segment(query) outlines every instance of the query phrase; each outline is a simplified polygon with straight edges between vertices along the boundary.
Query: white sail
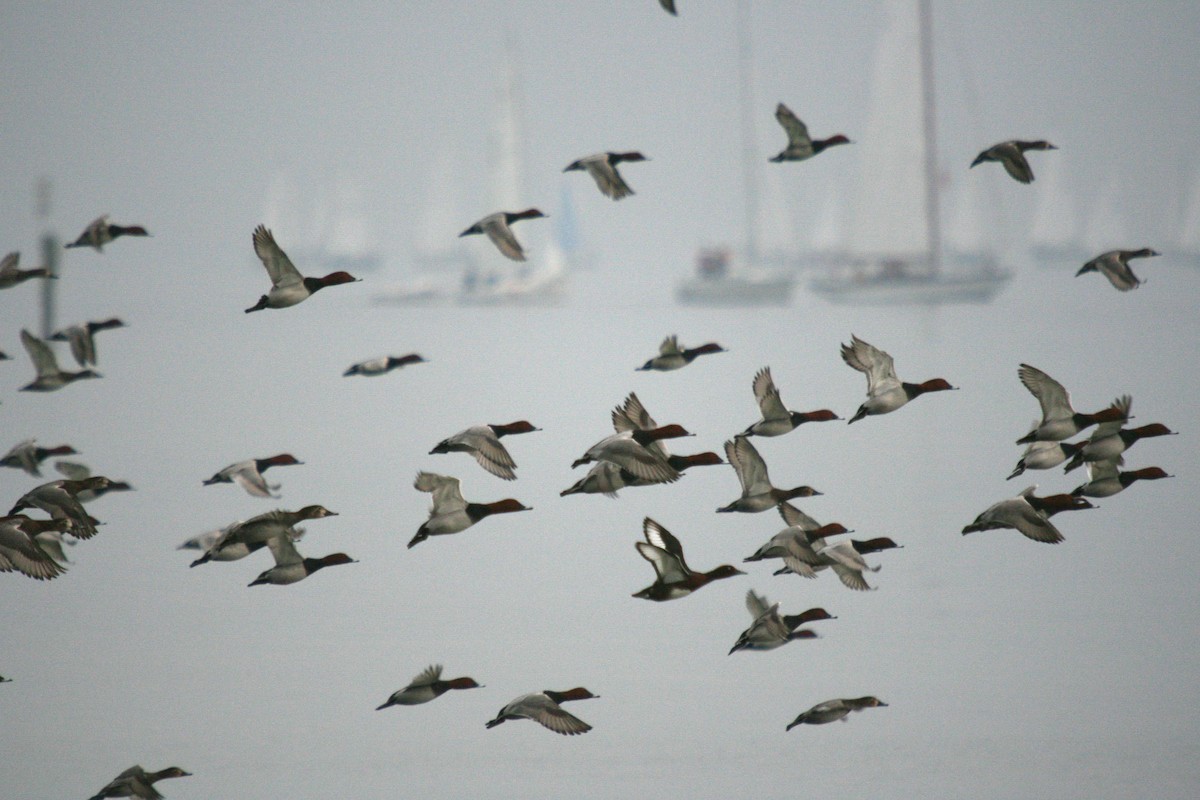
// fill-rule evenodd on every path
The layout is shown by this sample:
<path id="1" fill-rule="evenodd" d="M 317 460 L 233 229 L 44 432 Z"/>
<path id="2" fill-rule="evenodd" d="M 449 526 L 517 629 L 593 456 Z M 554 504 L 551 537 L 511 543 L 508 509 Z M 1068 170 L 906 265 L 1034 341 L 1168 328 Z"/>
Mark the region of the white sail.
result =
<path id="1" fill-rule="evenodd" d="M 362 183 L 344 175 L 334 185 L 331 217 L 323 243 L 323 251 L 330 258 L 363 259 L 373 254 L 376 248 L 366 216 L 365 205 L 365 193 Z"/>
<path id="2" fill-rule="evenodd" d="M 957 254 L 975 254 L 991 252 L 995 249 L 993 240 L 989 233 L 989 228 L 982 212 L 983 203 L 981 197 L 984 185 L 982 181 L 972 179 L 978 176 L 970 175 L 964 180 L 959 180 L 954 187 L 947 191 L 947 216 L 944 232 L 944 238 L 948 251 Z"/>
<path id="3" fill-rule="evenodd" d="M 1193 179 L 1190 193 L 1186 199 L 1178 238 L 1176 244 L 1181 251 L 1192 254 L 1200 253 L 1200 171 L 1198 171 Z"/>
<path id="4" fill-rule="evenodd" d="M 500 88 L 499 112 L 493 127 L 493 166 L 491 178 L 491 206 L 486 213 L 499 210 L 518 211 L 528 207 L 523 181 L 524 170 L 521 149 L 522 144 L 523 108 L 519 90 L 517 70 L 511 55 L 506 61 L 503 84 Z"/>
<path id="5" fill-rule="evenodd" d="M 759 253 L 768 256 L 795 253 L 797 249 L 797 238 L 793 220 L 794 216 L 790 211 L 784 189 L 784 180 L 785 170 L 771 169 L 765 171 L 765 179 L 762 185 L 762 196 L 757 208 L 754 239 Z"/>
<path id="6" fill-rule="evenodd" d="M 1047 249 L 1064 250 L 1079 246 L 1079 226 L 1077 210 L 1071 196 L 1067 191 L 1063 181 L 1065 157 L 1057 152 L 1054 158 L 1043 159 L 1039 164 L 1036 184 L 1038 196 L 1030 235 L 1033 246 Z"/>
<path id="7" fill-rule="evenodd" d="M 831 302 L 859 305 L 986 303 L 1009 282 L 1011 275 L 998 267 L 984 239 L 984 221 L 973 214 L 970 193 L 978 187 L 969 182 L 957 204 L 946 268 L 942 270 L 943 255 L 939 195 L 945 181 L 938 175 L 933 70 L 933 20 L 930 0 L 887 0 L 883 5 L 885 17 L 876 56 L 867 126 L 858 148 L 861 175 L 851 211 L 846 255 L 833 262 L 829 274 L 812 279 L 810 289 Z"/>
<path id="8" fill-rule="evenodd" d="M 831 253 L 844 249 L 845 245 L 845 237 L 843 231 L 843 203 L 840 195 L 831 191 L 826 197 L 811 233 L 810 244 L 812 251 L 819 253 Z"/>
<path id="9" fill-rule="evenodd" d="M 1120 209 L 1122 200 L 1119 179 L 1114 175 L 1096 195 L 1084 234 L 1084 242 L 1089 252 L 1096 254 L 1114 249 L 1141 246 L 1132 244 L 1128 241 L 1125 218 Z"/>
<path id="10" fill-rule="evenodd" d="M 926 162 L 923 127 L 923 99 L 920 75 L 920 34 L 915 0 L 888 0 L 884 4 L 885 19 L 872 79 L 872 95 L 866 130 L 856 146 L 860 162 L 859 190 L 851 209 L 849 246 L 855 255 L 870 258 L 924 259 L 929 249 L 929 236 L 924 189 Z"/>

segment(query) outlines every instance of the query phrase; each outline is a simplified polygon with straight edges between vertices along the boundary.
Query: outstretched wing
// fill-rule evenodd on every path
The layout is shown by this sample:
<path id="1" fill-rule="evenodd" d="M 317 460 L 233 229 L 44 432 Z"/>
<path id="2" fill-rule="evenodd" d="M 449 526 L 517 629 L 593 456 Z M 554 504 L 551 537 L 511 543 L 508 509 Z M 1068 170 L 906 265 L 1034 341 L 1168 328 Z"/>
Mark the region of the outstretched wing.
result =
<path id="1" fill-rule="evenodd" d="M 253 243 L 255 251 L 265 267 L 274 286 L 280 288 L 301 284 L 303 279 L 299 272 L 288 257 L 277 244 L 272 233 L 265 226 L 260 224 L 253 232 Z"/>

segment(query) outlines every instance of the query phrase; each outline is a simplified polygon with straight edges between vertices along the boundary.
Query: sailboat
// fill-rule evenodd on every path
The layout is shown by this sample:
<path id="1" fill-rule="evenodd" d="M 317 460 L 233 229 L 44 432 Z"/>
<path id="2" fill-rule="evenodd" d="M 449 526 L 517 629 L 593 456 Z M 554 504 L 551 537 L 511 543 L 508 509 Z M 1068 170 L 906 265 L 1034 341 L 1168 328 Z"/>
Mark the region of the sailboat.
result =
<path id="1" fill-rule="evenodd" d="M 526 262 L 510 262 L 496 255 L 490 241 L 471 241 L 466 246 L 482 250 L 486 257 L 480 258 L 476 267 L 465 273 L 457 299 L 460 304 L 479 305 L 555 305 L 565 300 L 568 281 L 564 252 L 546 236 L 547 226 L 530 226 L 520 231 L 520 238 L 529 245 L 528 250 L 531 260 Z M 525 190 L 522 152 L 523 134 L 523 107 L 514 61 L 510 55 L 507 63 L 500 110 L 494 129 L 496 156 L 493 161 L 491 209 L 518 210 L 529 206 Z"/>
<path id="2" fill-rule="evenodd" d="M 523 183 L 522 134 L 522 106 L 516 73 L 511 56 L 507 63 L 493 135 L 489 206 L 464 210 L 451 179 L 456 174 L 449 148 L 433 174 L 431 196 L 411 260 L 419 277 L 389 286 L 374 296 L 374 303 L 392 305 L 423 305 L 449 303 L 464 305 L 558 305 L 568 296 L 570 262 L 579 240 L 573 208 L 566 207 L 571 197 L 564 191 L 562 208 L 550 211 L 551 221 L 562 215 L 562 224 L 549 227 L 558 233 L 555 239 L 545 233 L 546 227 L 532 226 L 519 232 L 520 240 L 526 244 L 530 261 L 509 262 L 497 253 L 495 247 L 482 236 L 466 240 L 453 238 L 464 220 L 491 210 L 516 210 L 529 206 Z"/>
<path id="3" fill-rule="evenodd" d="M 754 114 L 751 88 L 751 51 L 749 27 L 749 2 L 740 2 L 737 9 L 738 49 L 738 67 L 740 82 L 740 109 L 742 124 L 743 173 L 745 202 L 744 249 L 740 254 L 726 246 L 706 246 L 698 252 L 694 276 L 681 280 L 676 287 L 676 299 L 681 304 L 735 307 L 789 304 L 796 278 L 785 254 L 791 243 L 762 248 L 760 224 L 771 216 L 760 214 L 757 175 L 759 157 L 754 148 L 755 138 Z M 787 226 L 777 221 L 768 230 L 786 230 Z"/>
<path id="4" fill-rule="evenodd" d="M 888 18 L 882 35 L 874 75 L 875 97 L 859 152 L 864 176 L 853 212 L 847 257 L 825 276 L 816 278 L 809 284 L 813 292 L 834 303 L 865 305 L 988 303 L 1012 278 L 987 253 L 972 253 L 970 258 L 948 259 L 943 252 L 939 197 L 932 42 L 931 0 L 892 0 L 884 5 Z"/>
<path id="5" fill-rule="evenodd" d="M 1030 236 L 1030 255 L 1038 265 L 1051 267 L 1066 264 L 1083 263 L 1098 253 L 1089 253 L 1081 236 L 1076 207 L 1063 182 L 1064 166 L 1067 162 L 1064 154 L 1052 159 L 1045 159 L 1044 165 L 1040 166 L 1037 180 L 1038 200 Z"/>

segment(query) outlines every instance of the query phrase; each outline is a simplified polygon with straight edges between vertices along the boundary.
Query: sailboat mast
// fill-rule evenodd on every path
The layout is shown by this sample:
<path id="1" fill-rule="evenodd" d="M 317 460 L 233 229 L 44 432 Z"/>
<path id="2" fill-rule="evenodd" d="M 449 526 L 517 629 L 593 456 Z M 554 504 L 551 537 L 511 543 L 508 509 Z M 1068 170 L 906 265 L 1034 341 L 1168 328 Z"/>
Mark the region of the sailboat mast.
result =
<path id="1" fill-rule="evenodd" d="M 737 7 L 738 68 L 739 80 L 739 112 L 741 123 L 742 162 L 744 187 L 745 228 L 744 232 L 745 262 L 752 265 L 758 262 L 757 223 L 759 202 L 755 163 L 755 132 L 752 87 L 752 56 L 750 27 L 751 7 L 750 0 L 742 0 Z"/>
<path id="2" fill-rule="evenodd" d="M 930 272 L 935 274 L 941 271 L 942 249 L 938 192 L 938 176 L 933 48 L 933 36 L 931 0 L 918 0 L 920 64 L 923 116 L 923 134 L 925 157 L 925 192 L 928 238 L 928 255 Z"/>

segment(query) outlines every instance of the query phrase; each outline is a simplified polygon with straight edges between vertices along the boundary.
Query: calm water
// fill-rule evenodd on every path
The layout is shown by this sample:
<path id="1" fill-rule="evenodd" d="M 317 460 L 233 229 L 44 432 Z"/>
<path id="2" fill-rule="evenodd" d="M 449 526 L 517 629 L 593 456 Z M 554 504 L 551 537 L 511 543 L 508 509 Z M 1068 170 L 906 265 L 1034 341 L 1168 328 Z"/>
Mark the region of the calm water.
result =
<path id="1" fill-rule="evenodd" d="M 566 309 L 381 309 L 364 302 L 380 275 L 284 312 L 243 316 L 263 277 L 249 270 L 181 308 L 157 306 L 83 270 L 63 299 L 63 320 L 119 313 L 131 327 L 100 335 L 100 379 L 40 397 L 15 392 L 31 377 L 14 332 L 35 318 L 6 292 L 4 346 L 17 360 L 0 365 L 5 441 L 71 442 L 97 471 L 135 484 L 137 492 L 100 499 L 90 509 L 106 523 L 98 537 L 71 549 L 71 571 L 51 584 L 0 574 L 0 673 L 15 680 L 0 687 L 0 796 L 22 800 L 90 795 L 128 764 L 183 766 L 195 776 L 161 785 L 167 797 L 625 797 L 652 790 L 693 797 L 1192 797 L 1200 777 L 1195 743 L 1200 657 L 1195 631 L 1195 499 L 1200 274 L 1161 258 L 1142 268 L 1149 285 L 1121 296 L 1098 277 L 1072 279 L 1073 267 L 1027 268 L 992 306 L 935 309 L 839 309 L 800 291 L 789 309 L 716 311 L 675 308 L 656 282 L 632 302 L 585 274 Z M 621 499 L 557 495 L 583 473 L 569 463 L 609 430 L 609 410 L 634 390 L 660 422 L 679 422 L 697 434 L 674 451 L 713 450 L 756 418 L 750 378 L 768 364 L 789 407 L 853 414 L 866 385 L 837 355 L 852 332 L 892 353 L 902 379 L 949 378 L 961 391 L 925 396 L 897 413 L 856 424 L 826 423 L 758 443 L 777 485 L 810 484 L 826 493 L 801 505 L 821 522 L 840 520 L 860 538 L 891 536 L 905 548 L 872 557 L 874 593 L 850 593 L 829 574 L 814 581 L 772 575 L 770 561 L 681 601 L 654 605 L 630 598 L 653 574 L 632 548 L 647 514 L 678 535 L 694 569 L 739 562 L 783 526 L 776 514 L 714 515 L 739 492 L 730 467 L 696 468 L 677 484 L 622 492 Z M 1056 519 L 1067 541 L 1051 548 L 1006 531 L 958 535 L 980 510 L 1036 481 L 1044 493 L 1070 490 L 1082 480 L 1054 469 L 1006 482 L 1038 405 L 1015 378 L 1018 363 L 1030 362 L 1064 382 L 1083 411 L 1130 392 L 1139 424 L 1162 420 L 1182 435 L 1141 443 L 1129 455 L 1129 468 L 1159 464 L 1176 476 L 1097 502 L 1102 508 Z M 348 552 L 360 561 L 288 587 L 245 587 L 269 562 L 265 555 L 188 570 L 192 556 L 173 549 L 184 538 L 263 511 L 321 502 L 340 515 L 308 524 L 303 553 Z M 420 468 L 460 476 L 467 499 L 517 498 L 535 509 L 405 549 L 428 504 L 410 485 Z M 839 619 L 818 624 L 821 638 L 766 653 L 725 654 L 748 621 L 742 598 L 751 587 L 792 613 L 821 604 Z M 510 441 L 520 480 L 499 482 L 464 455 L 426 456 L 437 440 L 471 424 L 526 418 L 544 430 Z M 581 685 L 602 696 L 570 708 L 596 728 L 583 737 L 561 738 L 530 722 L 482 725 L 518 693 Z M 268 473 L 284 487 L 279 503 L 199 483 L 228 462 L 287 450 L 306 463 Z M 431 662 L 486 685 L 413 708 L 373 709 Z M 668 332 L 690 345 L 714 339 L 730 349 L 673 374 L 634 372 Z M 783 731 L 795 714 L 826 698 L 867 694 L 890 703 L 845 723 Z M 361 358 L 418 351 L 430 361 L 377 379 L 342 379 L 341 370 Z M 3 469 L 0 496 L 8 503 L 37 481 Z"/>

